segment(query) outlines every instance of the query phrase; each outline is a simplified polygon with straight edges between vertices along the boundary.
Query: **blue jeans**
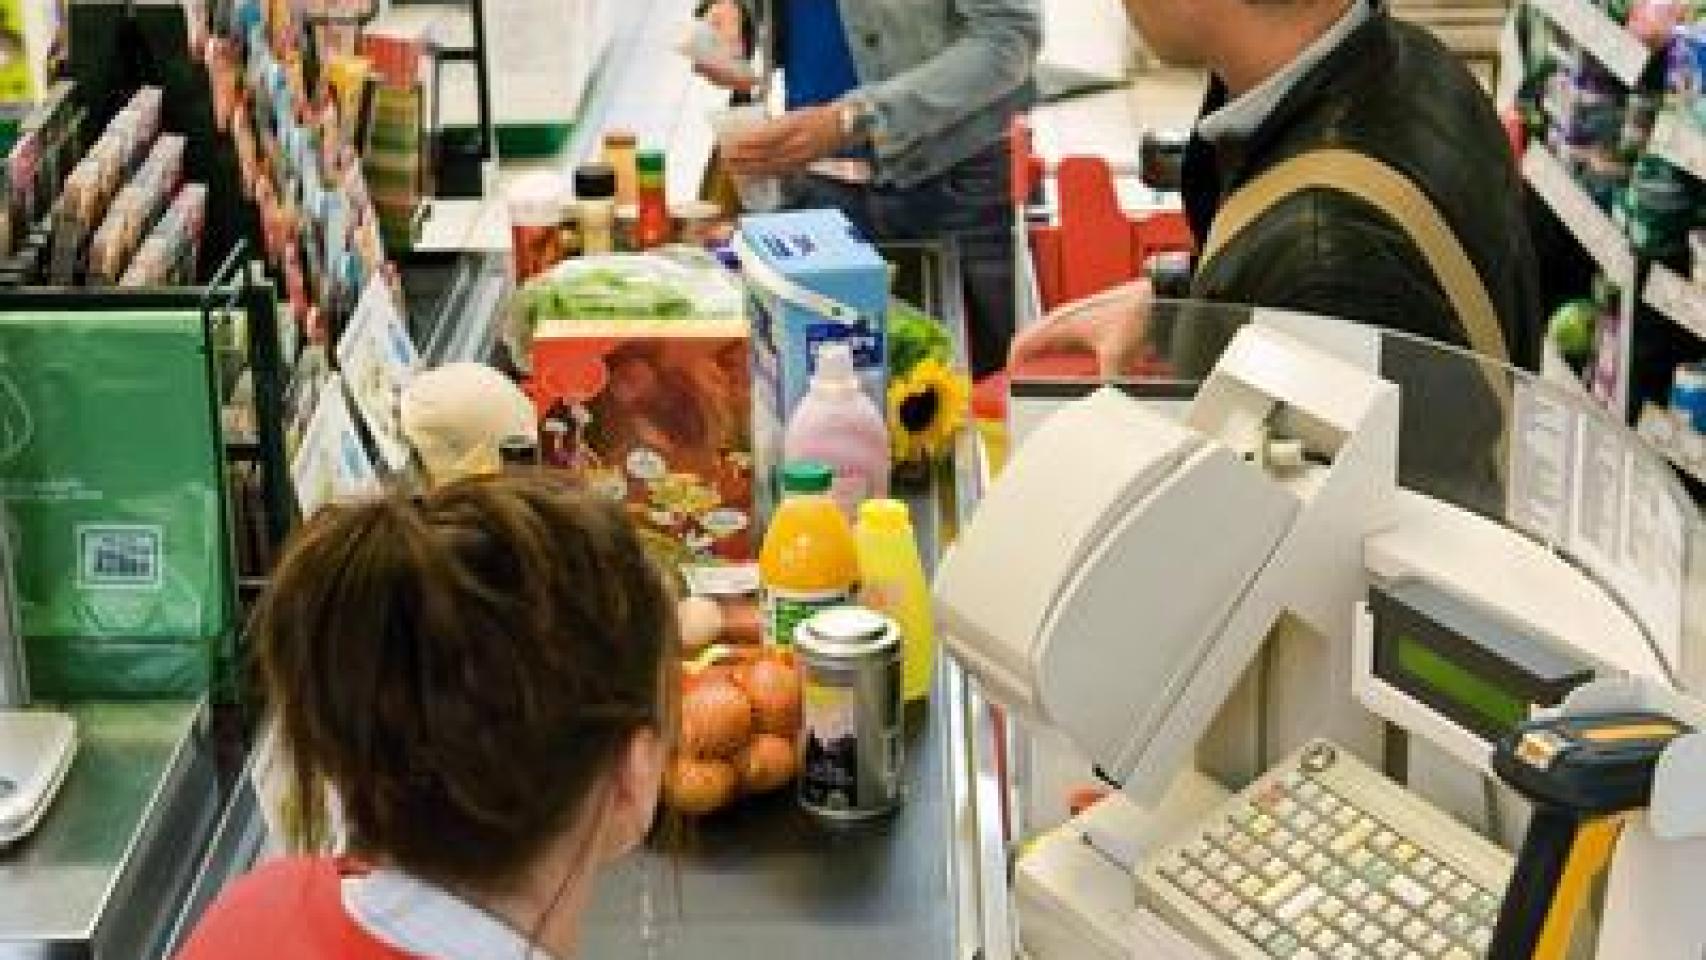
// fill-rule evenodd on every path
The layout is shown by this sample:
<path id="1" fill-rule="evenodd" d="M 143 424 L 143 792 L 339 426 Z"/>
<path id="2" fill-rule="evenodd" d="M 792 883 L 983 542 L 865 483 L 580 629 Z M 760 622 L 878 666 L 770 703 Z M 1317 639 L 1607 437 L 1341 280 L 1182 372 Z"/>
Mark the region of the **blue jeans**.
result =
<path id="1" fill-rule="evenodd" d="M 958 164 L 942 175 L 909 188 L 857 185 L 810 174 L 789 179 L 786 189 L 787 205 L 792 208 L 836 208 L 842 210 L 864 235 L 875 242 L 953 240 L 957 243 L 963 277 L 972 371 L 979 378 L 1004 367 L 1015 324 L 1015 286 L 1011 204 L 1008 198 L 1009 159 L 1005 145 L 996 145 Z"/>

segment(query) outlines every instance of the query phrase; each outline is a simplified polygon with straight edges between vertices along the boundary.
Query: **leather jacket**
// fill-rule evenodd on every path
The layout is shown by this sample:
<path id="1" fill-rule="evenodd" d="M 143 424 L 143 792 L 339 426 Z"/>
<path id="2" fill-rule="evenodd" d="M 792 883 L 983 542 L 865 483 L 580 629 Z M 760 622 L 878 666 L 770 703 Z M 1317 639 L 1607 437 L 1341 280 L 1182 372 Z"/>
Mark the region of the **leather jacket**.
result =
<path id="1" fill-rule="evenodd" d="M 1430 197 L 1473 261 L 1500 316 L 1513 363 L 1532 369 L 1538 360 L 1541 312 L 1536 265 L 1522 206 L 1522 185 L 1509 146 L 1487 95 L 1458 60 L 1424 29 L 1392 19 L 1382 5 L 1294 87 L 1247 141 L 1211 143 L 1195 137 L 1187 150 L 1183 180 L 1186 204 L 1195 236 L 1204 238 L 1221 199 L 1269 167 L 1313 148 L 1347 147 L 1379 159 L 1407 176 Z M 1282 200 L 1235 238 L 1193 278 L 1192 295 L 1196 298 L 1326 314 L 1382 326 L 1462 347 L 1469 344 L 1446 297 L 1420 253 L 1401 229 L 1372 207 L 1339 191 L 1313 188 Z M 1204 115 L 1227 102 L 1226 89 L 1217 81 L 1211 85 Z"/>

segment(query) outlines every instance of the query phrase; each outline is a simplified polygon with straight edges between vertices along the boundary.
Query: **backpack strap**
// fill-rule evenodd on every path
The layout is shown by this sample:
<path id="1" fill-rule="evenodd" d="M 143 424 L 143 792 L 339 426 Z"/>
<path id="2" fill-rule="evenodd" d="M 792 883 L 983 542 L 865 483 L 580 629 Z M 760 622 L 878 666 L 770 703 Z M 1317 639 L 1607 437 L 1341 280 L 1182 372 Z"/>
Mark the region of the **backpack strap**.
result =
<path id="1" fill-rule="evenodd" d="M 1397 224 L 1416 245 L 1450 301 L 1471 348 L 1483 357 L 1509 364 L 1509 353 L 1501 324 L 1486 287 L 1458 239 L 1432 202 L 1409 178 L 1380 161 L 1359 152 L 1342 148 L 1324 148 L 1303 153 L 1276 165 L 1235 191 L 1223 204 L 1213 222 L 1198 265 L 1210 263 L 1223 248 L 1273 206 L 1296 193 L 1313 188 L 1330 189 L 1353 196 L 1378 209 Z"/>

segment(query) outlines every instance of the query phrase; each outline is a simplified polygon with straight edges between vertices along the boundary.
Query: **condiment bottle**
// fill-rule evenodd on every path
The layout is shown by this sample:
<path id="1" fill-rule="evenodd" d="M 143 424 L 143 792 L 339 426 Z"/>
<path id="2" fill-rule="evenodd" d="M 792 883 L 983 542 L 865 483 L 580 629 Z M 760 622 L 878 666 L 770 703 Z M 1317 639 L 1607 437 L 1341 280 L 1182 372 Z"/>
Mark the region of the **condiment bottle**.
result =
<path id="1" fill-rule="evenodd" d="M 884 497 L 864 502 L 860 509 L 855 532 L 860 568 L 860 603 L 893 619 L 899 627 L 903 649 L 902 682 L 904 698 L 909 702 L 924 699 L 929 693 L 933 676 L 936 644 L 930 592 L 906 503 Z"/>
<path id="2" fill-rule="evenodd" d="M 834 475 L 823 463 L 797 462 L 785 465 L 782 477 L 784 498 L 772 518 L 761 549 L 759 562 L 764 608 L 764 638 L 774 645 L 791 645 L 797 626 L 818 611 L 848 604 L 859 573 L 857 551 L 851 526 L 837 504 L 827 495 Z"/>
<path id="3" fill-rule="evenodd" d="M 638 204 L 634 243 L 636 250 L 644 251 L 663 246 L 672 241 L 673 227 L 667 203 L 665 181 L 665 163 L 663 151 L 646 150 L 639 153 L 637 162 L 639 175 Z"/>
<path id="4" fill-rule="evenodd" d="M 580 248 L 583 255 L 607 254 L 616 250 L 614 238 L 617 178 L 610 165 L 603 163 L 584 164 L 575 171 L 576 212 L 580 237 Z"/>
<path id="5" fill-rule="evenodd" d="M 633 132 L 622 130 L 610 130 L 604 135 L 603 148 L 603 159 L 613 170 L 616 180 L 616 206 L 634 205 L 638 202 L 637 139 Z"/>

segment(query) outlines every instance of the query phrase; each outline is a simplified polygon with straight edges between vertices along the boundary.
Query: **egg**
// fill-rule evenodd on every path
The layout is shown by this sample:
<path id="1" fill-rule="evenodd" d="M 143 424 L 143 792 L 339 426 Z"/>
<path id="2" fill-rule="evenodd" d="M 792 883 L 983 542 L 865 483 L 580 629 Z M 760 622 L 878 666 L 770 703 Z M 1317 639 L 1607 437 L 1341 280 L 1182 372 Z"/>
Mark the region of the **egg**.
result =
<path id="1" fill-rule="evenodd" d="M 796 751 L 792 739 L 770 734 L 758 734 L 736 758 L 734 765 L 740 779 L 741 789 L 750 794 L 764 793 L 780 789 L 793 779 L 796 769 Z"/>
<path id="2" fill-rule="evenodd" d="M 800 675 L 793 669 L 777 659 L 765 658 L 752 663 L 740 675 L 741 684 L 751 702 L 757 730 L 763 733 L 790 736 L 798 729 L 800 723 L 802 695 Z"/>
<path id="3" fill-rule="evenodd" d="M 726 761 L 701 759 L 684 756 L 677 758 L 672 765 L 665 783 L 666 799 L 672 809 L 687 816 L 701 816 L 716 811 L 729 803 L 733 799 L 739 780 L 735 767 Z"/>
<path id="4" fill-rule="evenodd" d="M 713 600 L 702 597 L 688 597 L 679 601 L 678 608 L 681 641 L 684 654 L 688 656 L 695 655 L 711 644 L 717 642 L 724 628 L 723 609 Z"/>
<path id="5" fill-rule="evenodd" d="M 691 685 L 684 693 L 681 702 L 682 746 L 691 757 L 726 759 L 738 752 L 751 736 L 754 718 L 753 704 L 736 684 L 721 679 L 705 679 Z"/>

